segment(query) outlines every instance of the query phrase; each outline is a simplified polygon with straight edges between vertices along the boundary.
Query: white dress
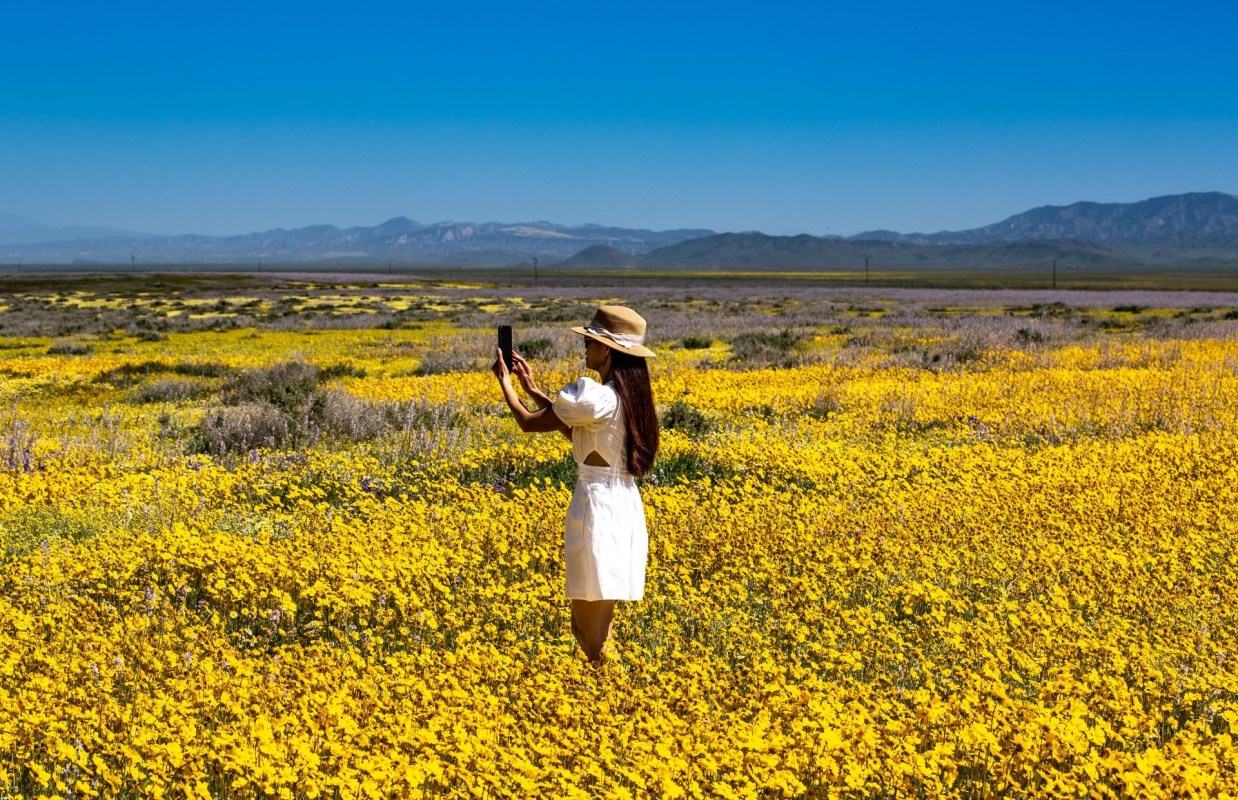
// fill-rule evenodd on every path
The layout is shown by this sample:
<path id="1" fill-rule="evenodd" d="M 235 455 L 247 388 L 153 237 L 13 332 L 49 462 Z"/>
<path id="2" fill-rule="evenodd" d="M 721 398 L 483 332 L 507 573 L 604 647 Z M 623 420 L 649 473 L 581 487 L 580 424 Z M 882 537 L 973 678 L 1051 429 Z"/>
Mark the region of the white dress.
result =
<path id="1" fill-rule="evenodd" d="M 578 467 L 578 475 L 567 517 L 565 542 L 566 594 L 568 598 L 584 600 L 639 600 L 643 597 L 648 540 L 643 504 L 633 477 L 626 468 L 626 433 L 623 408 L 612 384 L 603 385 L 586 376 L 560 390 L 554 404 L 555 415 L 572 428 L 573 455 Z M 585 459 L 595 450 L 610 466 L 603 467 L 584 464 Z"/>

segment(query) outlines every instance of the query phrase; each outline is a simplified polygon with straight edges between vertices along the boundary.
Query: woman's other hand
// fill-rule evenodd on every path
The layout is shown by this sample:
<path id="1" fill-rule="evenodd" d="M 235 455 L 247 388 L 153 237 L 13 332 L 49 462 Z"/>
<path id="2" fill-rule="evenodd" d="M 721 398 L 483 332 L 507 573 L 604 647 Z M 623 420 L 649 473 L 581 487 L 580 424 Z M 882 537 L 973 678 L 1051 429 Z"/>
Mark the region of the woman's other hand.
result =
<path id="1" fill-rule="evenodd" d="M 531 367 L 527 360 L 517 353 L 513 352 L 513 372 L 527 393 L 531 395 L 537 395 L 542 394 L 535 381 Z"/>

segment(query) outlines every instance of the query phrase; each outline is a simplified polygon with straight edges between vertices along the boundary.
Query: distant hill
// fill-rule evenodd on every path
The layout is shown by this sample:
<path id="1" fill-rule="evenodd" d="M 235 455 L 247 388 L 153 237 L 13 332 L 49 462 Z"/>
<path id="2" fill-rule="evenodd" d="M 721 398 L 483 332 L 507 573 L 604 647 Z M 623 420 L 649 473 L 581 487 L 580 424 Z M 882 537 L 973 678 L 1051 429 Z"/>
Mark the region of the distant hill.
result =
<path id="1" fill-rule="evenodd" d="M 893 241 L 908 244 L 962 244 L 1039 239 L 1080 238 L 1095 242 L 1144 245 L 1161 243 L 1231 247 L 1238 239 L 1238 197 L 1218 192 L 1164 196 L 1133 203 L 1111 203 L 1079 202 L 1066 206 L 1043 206 L 1010 217 L 1003 221 L 979 228 L 961 231 L 947 231 L 931 234 L 902 234 L 886 230 L 869 231 L 853 236 L 849 240 Z"/>
<path id="2" fill-rule="evenodd" d="M 630 267 L 652 270 L 733 271 L 854 272 L 864 269 L 866 260 L 874 270 L 1044 270 L 1056 262 L 1061 270 L 1096 269 L 1115 270 L 1187 265 L 1201 268 L 1238 267 L 1238 251 L 1227 254 L 1214 250 L 1194 251 L 1175 246 L 1154 250 L 1122 245 L 1108 246 L 1075 237 L 1023 241 L 941 245 L 921 245 L 896 242 L 852 241 L 804 235 L 779 237 L 758 233 L 726 233 L 691 239 L 641 255 L 630 255 L 603 245 L 591 246 L 553 266 L 557 268 L 614 270 Z"/>
<path id="3" fill-rule="evenodd" d="M 855 243 L 835 238 L 816 237 L 802 234 L 795 236 L 772 236 L 761 233 L 724 233 L 685 241 L 646 253 L 644 261 L 647 266 L 725 269 L 770 269 L 804 270 L 842 268 L 852 269 L 874 250 L 885 251 L 893 250 L 896 246 L 890 243 Z"/>
<path id="4" fill-rule="evenodd" d="M 557 267 L 573 269 L 621 268 L 631 266 L 641 266 L 645 265 L 645 259 L 638 255 L 627 253 L 606 245 L 593 245 L 558 263 Z"/>
<path id="5" fill-rule="evenodd" d="M 114 237 L 17 244 L 0 247 L 0 258 L 22 258 L 33 263 L 127 263 L 131 256 L 145 263 L 292 263 L 396 260 L 402 262 L 480 266 L 510 266 L 534 256 L 550 260 L 566 258 L 594 245 L 604 245 L 622 253 L 638 254 L 687 239 L 714 233 L 702 229 L 655 231 L 595 225 L 565 226 L 547 222 L 515 223 L 469 223 L 443 222 L 427 225 L 401 216 L 372 227 L 339 228 L 328 224 L 223 237 L 188 235 L 157 237 Z"/>
<path id="6" fill-rule="evenodd" d="M 993 268 L 1024 269 L 1042 268 L 1056 261 L 1064 268 L 1095 268 L 1116 269 L 1140 266 L 1146 262 L 1146 258 L 1128 250 L 1117 250 L 1075 237 L 1043 239 L 1008 242 L 927 246 L 914 248 L 912 252 L 927 253 L 945 267 L 952 265 L 958 268 L 985 266 Z"/>
<path id="7" fill-rule="evenodd" d="M 646 268 L 721 270 L 778 270 L 793 271 L 862 270 L 867 259 L 874 267 L 888 269 L 1038 269 L 1058 260 L 1064 267 L 1113 268 L 1136 266 L 1145 262 L 1143 257 L 1077 238 L 955 245 L 924 245 L 866 240 L 854 241 L 804 235 L 779 237 L 756 233 L 720 234 L 690 240 L 646 253 L 641 262 Z"/>

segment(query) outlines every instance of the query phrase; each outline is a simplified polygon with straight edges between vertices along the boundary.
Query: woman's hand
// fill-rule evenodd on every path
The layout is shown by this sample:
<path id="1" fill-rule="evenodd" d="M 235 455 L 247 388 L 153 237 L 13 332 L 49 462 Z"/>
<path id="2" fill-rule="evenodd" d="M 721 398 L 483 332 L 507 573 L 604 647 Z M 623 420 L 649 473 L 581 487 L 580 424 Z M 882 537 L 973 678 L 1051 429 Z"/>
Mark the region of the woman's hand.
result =
<path id="1" fill-rule="evenodd" d="M 536 384 L 531 367 L 527 360 L 518 354 L 513 353 L 513 370 L 528 395 L 538 406 L 544 408 L 553 404 L 551 400 Z"/>
<path id="2" fill-rule="evenodd" d="M 513 352 L 513 371 L 516 376 L 527 393 L 531 395 L 537 395 L 542 394 L 535 381 L 531 367 L 527 360 L 517 353 Z"/>
<path id="3" fill-rule="evenodd" d="M 533 380 L 532 373 L 527 361 L 518 355 L 513 354 L 513 366 L 522 383 L 531 396 L 539 403 L 540 409 L 528 410 L 519 399 L 510 379 L 511 375 L 504 362 L 501 349 L 496 348 L 496 359 L 492 367 L 492 372 L 499 380 L 504 399 L 521 430 L 528 433 L 559 431 L 570 437 L 571 429 L 557 417 L 548 398 L 538 390 Z"/>
<path id="4" fill-rule="evenodd" d="M 510 378 L 510 373 L 506 366 L 501 348 L 495 347 L 496 359 L 492 367 L 492 371 L 501 384 L 507 383 Z"/>

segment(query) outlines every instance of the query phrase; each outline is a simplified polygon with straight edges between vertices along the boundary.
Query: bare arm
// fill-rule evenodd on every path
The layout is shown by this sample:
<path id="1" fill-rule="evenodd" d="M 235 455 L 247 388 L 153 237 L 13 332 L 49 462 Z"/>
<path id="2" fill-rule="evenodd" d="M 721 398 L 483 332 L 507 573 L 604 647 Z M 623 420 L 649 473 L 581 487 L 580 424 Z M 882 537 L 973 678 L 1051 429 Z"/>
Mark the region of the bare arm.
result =
<path id="1" fill-rule="evenodd" d="M 555 415 L 553 407 L 543 393 L 541 397 L 547 401 L 536 410 L 532 411 L 525 408 L 517 396 L 511 381 L 511 375 L 502 359 L 501 352 L 496 348 L 497 358 L 492 370 L 498 379 L 506 402 L 520 429 L 525 433 L 560 431 L 570 438 L 571 429 Z"/>
<path id="2" fill-rule="evenodd" d="M 532 369 L 527 360 L 517 353 L 513 353 L 513 372 L 524 388 L 526 392 L 534 401 L 540 410 L 549 410 L 553 415 L 552 401 L 537 385 L 533 376 Z M 570 442 L 572 437 L 571 428 L 564 423 L 558 428 Z"/>
<path id="3" fill-rule="evenodd" d="M 551 405 L 552 401 L 537 385 L 533 376 L 531 364 L 519 354 L 513 352 L 513 373 L 520 382 L 528 395 L 532 398 L 539 408 Z"/>

